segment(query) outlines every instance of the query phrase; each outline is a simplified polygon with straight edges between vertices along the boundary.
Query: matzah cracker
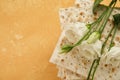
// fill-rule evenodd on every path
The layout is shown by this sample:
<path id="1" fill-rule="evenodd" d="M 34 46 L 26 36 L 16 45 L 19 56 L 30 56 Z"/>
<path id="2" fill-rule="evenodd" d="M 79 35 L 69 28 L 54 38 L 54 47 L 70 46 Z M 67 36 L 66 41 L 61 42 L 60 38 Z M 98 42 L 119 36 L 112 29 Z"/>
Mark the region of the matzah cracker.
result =
<path id="1" fill-rule="evenodd" d="M 92 13 L 92 9 L 91 11 L 92 7 L 92 6 L 93 5 L 89 4 L 90 7 L 81 6 L 81 8 L 77 7 L 73 6 L 75 7 L 63 8 L 62 7 L 59 11 L 60 21 L 62 29 L 65 23 L 66 24 L 77 22 L 83 22 L 90 23 L 91 21 L 91 17 L 94 17 Z"/>
<path id="2" fill-rule="evenodd" d="M 59 66 L 58 67 L 59 70 L 58 75 L 60 76 L 57 76 L 64 80 L 85 80 L 86 78 L 78 74 L 66 69 Z"/>
<path id="3" fill-rule="evenodd" d="M 74 51 L 76 49 L 78 48 L 75 48 L 73 51 L 72 51 L 69 53 L 65 55 L 63 55 L 59 54 L 61 42 L 63 44 L 69 43 L 69 42 L 66 38 L 64 34 L 64 31 L 61 36 L 60 41 L 59 40 L 58 45 L 55 51 L 53 56 L 50 61 L 63 67 L 77 73 L 81 75 L 87 76 L 87 74 L 89 70 L 88 70 L 90 67 L 92 61 L 91 60 L 89 61 L 81 55 L 80 56 L 80 52 L 79 54 L 74 52 Z M 120 76 L 120 71 L 119 73 L 120 69 L 118 65 L 117 67 L 111 64 L 107 64 L 103 62 L 105 61 L 100 61 L 103 63 L 100 63 L 100 65 L 97 71 L 95 76 L 95 80 L 118 80 L 120 79 L 119 74 Z M 112 20 L 112 16 L 111 16 L 107 25 L 107 27 L 105 31 L 104 30 L 104 35 L 105 35 L 109 32 L 110 28 L 111 27 L 113 26 L 112 22 L 111 18 Z M 120 45 L 119 42 L 120 35 L 119 37 L 120 32 L 120 30 L 117 34 L 115 39 L 117 40 L 115 42 L 117 47 L 118 46 Z M 63 23 L 62 27 L 63 25 L 63 27 L 69 23 L 71 23 L 80 22 L 76 20 L 78 19 L 75 19 L 71 22 L 69 22 L 69 21 L 65 23 Z M 120 11 L 118 10 L 114 10 L 112 14 L 119 13 L 120 13 Z M 94 17 L 92 16 L 91 15 L 91 20 L 94 20 Z M 97 16 L 100 14 L 96 14 L 95 17 Z M 80 15 L 77 14 L 78 18 Z M 103 8 L 104 9 L 102 6 L 101 9 Z M 65 60 L 64 61 L 64 62 L 61 61 Z M 72 14 L 71 16 L 73 16 Z M 72 66 L 71 64 L 72 62 Z M 92 12 L 92 9 L 91 10 Z M 104 36 L 103 37 L 104 39 Z"/>
<path id="4" fill-rule="evenodd" d="M 87 77 L 87 75 L 89 71 L 90 65 L 91 67 L 92 60 L 87 60 L 83 55 L 82 57 L 82 53 L 75 48 L 70 52 L 65 55 L 59 54 L 61 48 L 60 47 L 61 45 L 66 44 L 72 44 L 72 42 L 67 41 L 70 39 L 66 38 L 65 32 L 63 31 L 60 39 L 53 55 L 50 61 L 67 69 L 77 73 L 86 77 Z M 118 65 L 117 67 L 111 64 L 107 64 L 107 67 L 106 66 L 105 67 L 106 63 L 103 63 L 105 61 L 101 61 L 102 63 L 100 63 L 100 65 L 96 73 L 95 78 L 97 80 L 105 80 L 103 79 L 113 80 L 120 79 L 119 74 L 120 76 L 120 71 L 119 73 L 120 69 Z M 111 22 L 111 19 L 107 25 L 107 29 L 104 31 L 104 35 L 105 35 L 109 32 L 110 28 L 111 27 L 113 26 Z M 116 46 L 120 46 L 118 39 L 119 37 L 120 39 L 120 30 L 117 34 L 115 40 L 116 38 Z M 72 27 L 73 25 L 74 27 L 74 24 L 71 24 Z M 70 25 L 68 26 L 69 27 L 70 27 Z M 114 68 L 114 72 L 113 70 Z M 100 79 L 99 77 L 100 75 Z M 104 39 L 104 36 L 103 37 Z"/>

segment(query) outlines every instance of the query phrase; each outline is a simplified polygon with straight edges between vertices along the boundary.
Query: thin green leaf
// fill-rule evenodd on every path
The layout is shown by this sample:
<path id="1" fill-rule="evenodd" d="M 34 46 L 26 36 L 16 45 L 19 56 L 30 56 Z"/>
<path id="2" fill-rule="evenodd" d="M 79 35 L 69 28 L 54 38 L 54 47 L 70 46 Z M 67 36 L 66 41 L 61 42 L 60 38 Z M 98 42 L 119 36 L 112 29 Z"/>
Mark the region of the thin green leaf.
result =
<path id="1" fill-rule="evenodd" d="M 118 25 L 116 26 L 120 28 L 120 14 L 115 14 L 114 16 L 113 14 L 114 21 L 114 25 Z"/>
<path id="2" fill-rule="evenodd" d="M 93 13 L 95 13 L 95 11 L 98 6 L 103 0 L 95 0 L 93 7 Z"/>
<path id="3" fill-rule="evenodd" d="M 73 48 L 75 46 L 69 45 L 65 45 L 63 46 L 62 46 L 60 54 L 61 53 L 66 53 L 70 52 Z"/>
<path id="4" fill-rule="evenodd" d="M 111 6 L 118 1 L 116 0 L 112 0 L 110 5 L 108 6 Z"/>

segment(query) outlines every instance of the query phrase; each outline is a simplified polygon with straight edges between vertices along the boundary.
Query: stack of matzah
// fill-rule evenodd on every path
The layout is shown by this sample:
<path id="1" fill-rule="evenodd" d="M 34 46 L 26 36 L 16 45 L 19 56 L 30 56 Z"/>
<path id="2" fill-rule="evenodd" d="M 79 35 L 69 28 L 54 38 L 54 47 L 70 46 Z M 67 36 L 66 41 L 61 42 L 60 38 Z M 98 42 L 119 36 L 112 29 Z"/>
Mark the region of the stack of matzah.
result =
<path id="1" fill-rule="evenodd" d="M 84 34 L 83 32 L 85 24 L 90 23 L 96 20 L 101 13 L 105 10 L 105 6 L 101 5 L 99 6 L 97 11 L 95 15 L 93 14 L 92 9 L 93 5 L 93 1 L 91 0 L 76 0 L 75 2 L 75 6 L 67 8 L 61 8 L 59 12 L 61 26 L 62 32 L 60 37 L 53 54 L 50 60 L 50 62 L 56 64 L 58 69 L 59 69 L 58 73 L 58 77 L 59 77 L 63 80 L 86 80 L 86 78 L 88 74 L 90 67 L 94 58 L 89 58 L 85 57 L 84 53 L 88 54 L 87 53 L 87 52 L 82 51 L 80 46 L 74 48 L 73 50 L 66 54 L 59 54 L 61 49 L 61 46 L 65 44 L 73 44 L 79 40 L 82 36 Z M 113 65 L 113 63 L 109 63 L 103 58 L 102 58 L 99 66 L 95 75 L 95 80 L 120 80 L 120 65 L 118 62 L 118 65 Z M 102 36 L 102 40 L 104 40 L 106 35 L 109 33 L 111 27 L 113 27 L 113 19 L 112 15 L 118 13 L 120 13 L 120 9 L 114 9 L 111 16 L 110 17 L 107 24 Z M 115 41 L 114 39 L 115 45 L 116 47 L 120 48 L 120 31 L 118 31 L 115 37 Z M 96 46 L 94 46 L 99 48 L 100 45 Z"/>

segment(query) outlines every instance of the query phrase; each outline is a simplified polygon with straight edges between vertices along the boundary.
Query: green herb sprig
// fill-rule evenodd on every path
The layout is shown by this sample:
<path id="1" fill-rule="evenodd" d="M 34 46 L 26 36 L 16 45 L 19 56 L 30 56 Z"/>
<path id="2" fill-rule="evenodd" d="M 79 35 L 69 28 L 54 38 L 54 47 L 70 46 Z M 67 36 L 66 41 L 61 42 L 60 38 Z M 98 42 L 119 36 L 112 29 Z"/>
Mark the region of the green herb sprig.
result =
<path id="1" fill-rule="evenodd" d="M 120 14 L 115 14 L 117 15 L 113 15 L 115 28 L 114 31 L 111 41 L 111 43 L 110 43 L 108 51 L 110 51 L 110 50 L 114 45 L 113 41 L 116 33 L 119 28 L 120 30 Z"/>
<path id="2" fill-rule="evenodd" d="M 113 33 L 110 44 L 108 50 L 109 52 L 110 50 L 113 46 L 113 42 L 117 31 L 120 27 L 120 14 L 115 14 L 114 16 L 113 14 L 114 22 L 114 27 L 112 27 L 107 37 L 106 38 L 106 39 L 103 44 L 101 50 L 101 56 L 103 53 L 108 40 L 109 39 L 111 34 Z M 94 80 L 94 76 L 98 66 L 99 66 L 99 64 L 101 57 L 96 58 L 98 59 L 94 59 L 94 60 L 91 67 L 88 75 L 87 80 Z"/>
<path id="3" fill-rule="evenodd" d="M 105 11 L 103 12 L 97 20 L 90 24 L 88 24 L 85 26 L 89 29 L 87 33 L 76 43 L 72 45 L 63 45 L 61 48 L 61 52 L 59 53 L 66 53 L 70 52 L 73 48 L 81 44 L 83 42 L 81 41 L 87 40 L 87 39 L 92 41 L 93 40 L 94 40 L 93 43 L 95 40 L 94 39 L 97 37 L 90 39 L 91 38 L 90 35 L 92 35 L 94 32 L 98 34 L 95 35 L 101 35 L 98 37 L 100 40 L 103 31 L 106 25 L 110 15 L 111 15 L 111 14 L 116 3 L 117 2 L 114 2 L 118 0 L 112 0 L 112 1 Z"/>
<path id="4" fill-rule="evenodd" d="M 96 41 L 97 39 L 101 39 L 101 36 L 108 21 L 109 17 L 111 14 L 116 4 L 117 0 L 112 0 L 110 4 L 108 4 L 110 5 L 106 7 L 106 9 L 100 16 L 97 20 L 90 24 L 88 24 L 85 26 L 89 29 L 87 33 L 76 43 L 72 45 L 65 45 L 61 47 L 61 53 L 67 53 L 73 49 L 75 47 L 79 45 L 85 40 L 89 41 L 88 42 L 88 43 L 92 43 Z M 110 50 L 113 46 L 114 45 L 113 40 L 114 42 L 115 35 L 118 29 L 119 27 L 120 29 L 120 14 L 117 14 L 113 16 L 114 20 L 114 27 L 112 27 L 107 37 L 106 38 L 106 39 L 103 44 L 101 50 L 101 56 L 104 52 L 104 50 L 106 46 L 107 42 L 110 37 L 110 36 L 113 32 L 113 36 L 112 36 L 108 50 L 109 52 Z M 94 76 L 98 66 L 99 66 L 99 64 L 101 57 L 99 57 L 95 59 L 94 60 L 90 68 L 87 78 L 87 80 L 94 80 Z M 95 0 L 93 10 L 93 12 L 96 8 L 103 0 Z M 96 37 L 93 37 L 94 36 Z"/>
<path id="5" fill-rule="evenodd" d="M 98 66 L 99 66 L 99 63 L 101 58 L 99 56 L 96 60 L 95 58 L 91 66 L 90 70 L 88 74 L 87 80 L 94 80 L 94 76 Z M 117 31 L 117 27 L 113 27 L 110 31 L 105 41 L 102 46 L 101 51 L 101 56 L 103 54 L 104 50 L 105 47 L 108 40 L 110 36 L 114 29 L 114 33 L 111 40 L 110 46 L 108 50 L 110 50 L 113 44 L 113 40 Z M 112 0 L 112 1 L 108 7 L 107 8 L 108 11 L 110 11 L 110 13 L 114 10 L 113 9 L 115 6 L 117 0 Z M 118 25 L 119 21 L 120 22 L 118 17 L 118 13 L 117 15 L 112 16 L 114 17 L 114 24 L 117 25 Z M 106 20 L 105 22 L 100 28 L 102 29 L 98 29 L 101 31 L 99 32 L 103 32 L 103 31 L 105 27 L 101 27 L 106 25 Z M 105 17 L 109 18 L 110 14 L 108 14 L 109 15 Z M 116 21 L 117 21 L 117 22 L 116 23 Z"/>

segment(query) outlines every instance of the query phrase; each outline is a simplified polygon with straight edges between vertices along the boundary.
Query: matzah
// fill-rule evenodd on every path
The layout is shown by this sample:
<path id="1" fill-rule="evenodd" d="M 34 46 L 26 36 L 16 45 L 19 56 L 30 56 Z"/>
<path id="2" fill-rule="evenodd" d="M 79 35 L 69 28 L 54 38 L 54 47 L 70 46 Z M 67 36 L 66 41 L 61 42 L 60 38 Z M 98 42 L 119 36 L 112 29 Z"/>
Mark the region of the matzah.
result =
<path id="1" fill-rule="evenodd" d="M 90 6 L 88 9 L 89 9 L 88 12 L 84 9 L 85 15 L 86 17 L 86 14 L 91 15 L 88 20 L 83 20 L 86 18 L 80 19 L 84 21 L 79 21 L 78 18 L 78 17 L 82 17 L 80 16 L 82 15 L 78 14 L 80 9 L 81 9 L 80 4 L 78 7 L 78 3 L 79 4 L 83 2 L 85 3 L 88 1 L 86 0 L 82 1 L 78 0 L 77 2 L 77 7 L 70 8 L 63 10 L 60 11 L 60 15 L 61 19 L 60 18 L 61 24 L 64 30 L 63 31 L 61 35 L 61 37 L 59 41 L 58 40 L 58 44 L 50 61 L 56 64 L 61 66 L 62 67 L 72 71 L 76 73 L 87 77 L 87 74 L 89 70 L 88 70 L 90 67 L 92 60 L 87 60 L 84 56 L 80 55 L 83 53 L 77 52 L 76 53 L 77 49 L 76 47 L 73 51 L 72 51 L 69 53 L 65 55 L 63 55 L 59 54 L 61 44 L 62 45 L 68 43 L 68 44 L 72 44 L 72 42 L 69 42 L 69 39 L 66 39 L 65 30 L 64 32 L 66 26 L 69 27 L 70 27 L 71 24 L 73 26 L 77 22 L 84 22 L 86 24 L 88 22 L 93 22 L 99 15 L 102 11 L 99 11 L 99 14 L 93 15 L 92 12 L 92 6 L 90 10 Z M 108 64 L 103 61 L 101 61 L 100 65 L 97 71 L 95 76 L 95 80 L 118 80 L 120 79 L 119 74 L 120 76 L 120 70 L 119 65 L 117 66 L 111 65 L 113 64 Z M 109 32 L 110 28 L 111 27 L 113 26 L 112 21 L 112 16 L 111 16 L 108 23 L 103 35 L 103 40 L 104 38 L 104 36 Z M 120 42 L 119 44 L 120 35 L 119 37 L 120 32 L 118 32 L 115 39 L 116 46 L 120 47 Z M 120 13 L 120 10 L 119 9 L 115 9 L 112 14 L 112 15 L 116 13 Z M 104 6 L 100 6 L 98 10 L 100 9 L 104 10 Z M 92 0 L 90 4 L 90 5 L 93 4 Z M 63 19 L 63 15 L 67 17 L 65 17 Z M 69 12 L 71 15 L 68 16 Z M 76 14 L 73 13 L 76 11 Z"/>

